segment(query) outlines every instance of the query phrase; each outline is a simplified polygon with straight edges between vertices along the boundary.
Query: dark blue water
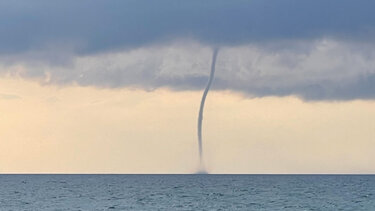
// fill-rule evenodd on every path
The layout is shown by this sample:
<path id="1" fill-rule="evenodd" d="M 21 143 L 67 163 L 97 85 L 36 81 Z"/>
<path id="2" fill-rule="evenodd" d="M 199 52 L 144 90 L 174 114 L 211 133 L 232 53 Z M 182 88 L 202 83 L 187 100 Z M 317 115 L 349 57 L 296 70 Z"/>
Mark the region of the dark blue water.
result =
<path id="1" fill-rule="evenodd" d="M 367 175 L 0 175 L 0 210 L 120 210 L 375 210 L 375 176 Z"/>

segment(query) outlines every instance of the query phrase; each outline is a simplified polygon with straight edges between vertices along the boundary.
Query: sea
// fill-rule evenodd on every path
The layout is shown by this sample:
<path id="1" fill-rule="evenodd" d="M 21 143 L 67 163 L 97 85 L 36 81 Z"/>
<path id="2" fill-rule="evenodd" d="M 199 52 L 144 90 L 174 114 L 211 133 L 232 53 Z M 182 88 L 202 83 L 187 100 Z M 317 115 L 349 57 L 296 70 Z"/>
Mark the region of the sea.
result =
<path id="1" fill-rule="evenodd" d="M 0 175 L 0 211 L 12 210 L 17 211 L 26 210 L 172 210 L 290 210 L 375 210 L 375 175 L 214 175 L 210 174 L 194 175 L 74 175 L 51 175 L 47 174 L 39 175 Z"/>

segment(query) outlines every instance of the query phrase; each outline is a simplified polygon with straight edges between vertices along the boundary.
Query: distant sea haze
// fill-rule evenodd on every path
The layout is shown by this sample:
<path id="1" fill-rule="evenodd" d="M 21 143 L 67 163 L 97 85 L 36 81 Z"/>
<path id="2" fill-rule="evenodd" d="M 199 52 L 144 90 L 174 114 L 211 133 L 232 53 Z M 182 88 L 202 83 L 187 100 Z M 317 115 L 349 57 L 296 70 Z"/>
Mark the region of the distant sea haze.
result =
<path id="1" fill-rule="evenodd" d="M 375 175 L 370 175 L 0 175 L 0 210 L 375 210 Z"/>

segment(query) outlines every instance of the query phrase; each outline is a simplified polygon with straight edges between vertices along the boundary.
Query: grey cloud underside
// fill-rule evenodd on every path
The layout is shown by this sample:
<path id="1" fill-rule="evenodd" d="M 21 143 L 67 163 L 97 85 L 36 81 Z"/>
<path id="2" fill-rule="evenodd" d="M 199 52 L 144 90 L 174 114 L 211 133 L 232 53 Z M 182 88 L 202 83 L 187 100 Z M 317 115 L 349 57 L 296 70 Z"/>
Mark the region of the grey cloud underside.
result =
<path id="1" fill-rule="evenodd" d="M 318 82 L 301 85 L 271 88 L 266 85 L 262 87 L 255 87 L 251 85 L 252 81 L 244 82 L 235 79 L 231 81 L 227 78 L 225 79 L 217 77 L 213 86 L 212 87 L 213 90 L 233 90 L 243 93 L 249 97 L 280 96 L 287 96 L 294 95 L 306 100 L 312 101 L 321 100 L 342 100 L 365 99 L 375 99 L 375 74 L 371 74 L 357 78 L 349 84 L 341 85 L 336 83 L 332 84 L 329 82 Z M 134 81 L 135 80 L 129 81 L 121 79 L 115 79 L 94 81 L 88 80 L 77 80 L 78 84 L 84 86 L 94 86 L 106 88 L 112 88 L 131 87 L 145 89 L 151 91 L 163 87 L 167 87 L 173 90 L 181 91 L 188 90 L 202 90 L 207 80 L 207 76 L 187 76 L 183 78 L 152 80 L 153 79 Z"/>
<path id="2" fill-rule="evenodd" d="M 227 90 L 238 91 L 249 97 L 276 96 L 296 95 L 305 100 L 336 100 L 375 99 L 375 45 L 370 43 L 362 44 L 333 40 L 320 40 L 311 42 L 292 42 L 275 44 L 274 48 L 255 45 L 249 45 L 221 48 L 221 52 L 217 59 L 215 81 L 212 86 L 212 90 Z M 174 90 L 200 90 L 204 88 L 208 77 L 207 71 L 210 67 L 212 48 L 193 42 L 188 43 L 182 42 L 163 46 L 154 46 L 135 50 L 75 57 L 71 64 L 66 66 L 58 66 L 42 63 L 36 64 L 20 63 L 22 70 L 14 66 L 6 66 L 0 69 L 7 74 L 34 79 L 46 84 L 59 84 L 65 86 L 73 83 L 82 86 L 92 86 L 100 88 L 138 88 L 152 91 L 164 87 Z"/>
<path id="3" fill-rule="evenodd" d="M 271 40 L 288 39 L 316 39 L 327 36 L 358 40 L 373 40 L 375 25 L 375 2 L 371 0 L 361 0 L 357 1 L 347 0 L 250 0 L 238 0 L 234 1 L 220 0 L 209 0 L 205 1 L 191 0 L 187 1 L 175 0 L 148 1 L 144 0 L 110 1 L 85 0 L 77 1 L 70 0 L 62 1 L 38 0 L 33 1 L 21 0 L 6 0 L 0 2 L 0 54 L 14 54 L 47 48 L 53 48 L 53 54 L 58 54 L 61 48 L 72 48 L 75 54 L 84 55 L 106 51 L 135 48 L 157 43 L 164 42 L 182 37 L 188 37 L 208 45 L 231 46 L 254 42 L 267 42 Z"/>
<path id="4" fill-rule="evenodd" d="M 337 100 L 341 101 L 345 100 L 364 99 L 375 99 L 375 73 L 367 76 L 358 78 L 350 84 L 343 86 L 339 84 L 329 84 L 329 82 L 325 83 L 320 82 L 296 86 L 274 88 L 264 87 L 261 88 L 257 87 L 253 87 L 249 84 L 245 84 L 229 85 L 228 82 L 218 79 L 215 82 L 217 85 L 212 88 L 219 90 L 222 89 L 227 89 L 239 91 L 249 95 L 249 97 L 276 96 L 288 96 L 292 95 L 297 96 L 303 99 L 308 101 L 331 100 Z"/>

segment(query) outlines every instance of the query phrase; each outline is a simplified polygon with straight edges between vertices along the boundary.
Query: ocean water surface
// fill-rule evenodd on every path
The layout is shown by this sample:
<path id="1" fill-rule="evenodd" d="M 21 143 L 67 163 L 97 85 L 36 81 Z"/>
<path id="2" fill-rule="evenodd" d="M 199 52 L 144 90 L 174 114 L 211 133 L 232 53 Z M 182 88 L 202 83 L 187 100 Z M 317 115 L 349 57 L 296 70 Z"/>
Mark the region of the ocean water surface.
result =
<path id="1" fill-rule="evenodd" d="M 94 210 L 375 210 L 375 175 L 0 175 L 0 210 Z"/>

